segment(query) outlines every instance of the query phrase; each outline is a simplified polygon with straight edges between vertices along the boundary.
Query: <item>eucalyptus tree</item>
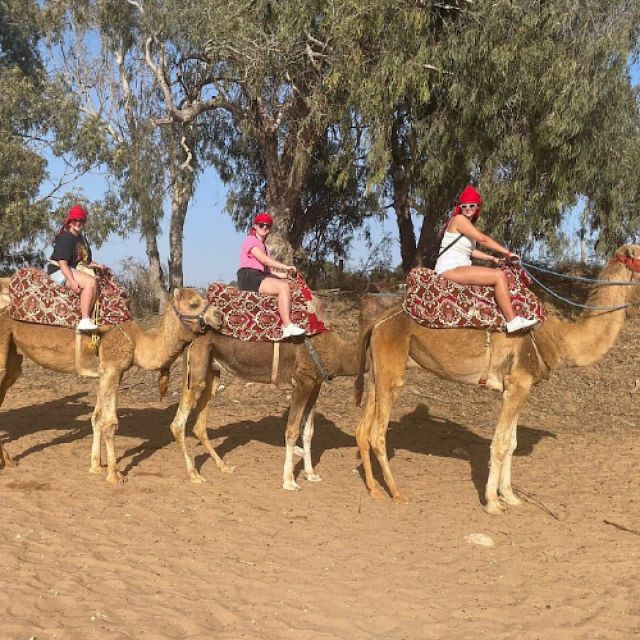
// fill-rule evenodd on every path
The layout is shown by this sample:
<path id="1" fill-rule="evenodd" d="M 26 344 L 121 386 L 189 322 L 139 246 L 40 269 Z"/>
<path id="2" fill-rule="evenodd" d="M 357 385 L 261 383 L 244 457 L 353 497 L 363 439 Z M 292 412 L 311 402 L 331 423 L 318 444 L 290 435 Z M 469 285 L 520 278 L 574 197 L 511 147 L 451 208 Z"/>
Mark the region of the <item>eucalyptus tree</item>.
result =
<path id="1" fill-rule="evenodd" d="M 252 194 L 240 188 L 255 186 L 254 210 L 263 201 L 278 221 L 271 238 L 275 252 L 284 259 L 290 259 L 295 249 L 300 248 L 309 226 L 305 219 L 312 215 L 305 203 L 316 155 L 321 154 L 330 128 L 343 119 L 348 107 L 346 78 L 354 74 L 353 30 L 361 30 L 369 15 L 377 11 L 379 2 L 369 1 L 346 2 L 309 0 L 214 2 L 179 1 L 170 0 L 160 10 L 149 3 L 138 3 L 148 15 L 155 11 L 155 23 L 162 26 L 150 40 L 148 61 L 164 94 L 166 123 L 195 123 L 207 113 L 222 112 L 238 138 L 221 157 L 232 160 L 234 151 L 247 153 L 245 160 L 235 155 L 237 169 L 259 169 L 258 177 L 248 174 L 230 176 L 235 186 L 230 202 L 248 202 Z M 185 94 L 184 77 L 171 76 L 165 61 L 177 51 L 188 73 L 189 88 L 198 89 Z"/>
<path id="2" fill-rule="evenodd" d="M 32 256 L 36 241 L 51 228 L 51 200 L 39 192 L 47 176 L 46 150 L 52 150 L 52 141 L 48 133 L 54 128 L 63 128 L 73 120 L 74 114 L 64 95 L 48 82 L 38 50 L 40 39 L 40 12 L 37 0 L 4 0 L 0 5 L 0 262 L 12 250 L 21 244 L 24 255 Z"/>
<path id="3" fill-rule="evenodd" d="M 618 221 L 622 204 L 636 186 L 628 169 L 638 154 L 638 113 L 628 74 L 628 61 L 637 51 L 639 4 L 601 0 L 516 3 L 505 0 L 486 2 L 454 2 L 432 5 L 422 24 L 424 39 L 406 38 L 410 30 L 390 31 L 383 48 L 373 45 L 356 106 L 373 125 L 371 160 L 377 177 L 384 182 L 398 219 L 404 269 L 410 268 L 436 247 L 438 228 L 462 186 L 470 179 L 478 183 L 487 197 L 484 222 L 498 237 L 523 250 L 537 240 L 552 242 L 570 210 L 580 196 L 587 196 L 590 225 L 602 232 L 601 245 L 610 246 L 613 236 L 624 236 Z M 418 239 L 409 212 L 424 214 Z M 407 8 L 407 19 L 418 20 L 417 5 Z M 637 214 L 626 207 L 625 217 L 637 221 Z"/>

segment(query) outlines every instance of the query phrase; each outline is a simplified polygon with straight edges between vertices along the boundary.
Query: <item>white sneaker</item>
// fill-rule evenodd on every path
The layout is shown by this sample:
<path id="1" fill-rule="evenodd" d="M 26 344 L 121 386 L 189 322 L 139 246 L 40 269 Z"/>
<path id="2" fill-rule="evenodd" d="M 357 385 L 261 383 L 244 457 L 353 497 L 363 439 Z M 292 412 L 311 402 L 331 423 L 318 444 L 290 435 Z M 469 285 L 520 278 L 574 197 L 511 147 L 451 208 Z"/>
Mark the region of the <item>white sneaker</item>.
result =
<path id="1" fill-rule="evenodd" d="M 506 327 L 506 333 L 512 333 L 524 330 L 532 327 L 539 323 L 537 319 L 526 319 L 520 316 L 515 316 L 511 321 L 507 322 Z"/>
<path id="2" fill-rule="evenodd" d="M 97 331 L 98 327 L 91 319 L 87 318 L 82 318 L 76 327 L 76 331 L 81 332 L 86 332 Z"/>
<path id="3" fill-rule="evenodd" d="M 282 338 L 284 339 L 297 336 L 304 335 L 307 331 L 295 324 L 291 323 L 283 328 Z"/>

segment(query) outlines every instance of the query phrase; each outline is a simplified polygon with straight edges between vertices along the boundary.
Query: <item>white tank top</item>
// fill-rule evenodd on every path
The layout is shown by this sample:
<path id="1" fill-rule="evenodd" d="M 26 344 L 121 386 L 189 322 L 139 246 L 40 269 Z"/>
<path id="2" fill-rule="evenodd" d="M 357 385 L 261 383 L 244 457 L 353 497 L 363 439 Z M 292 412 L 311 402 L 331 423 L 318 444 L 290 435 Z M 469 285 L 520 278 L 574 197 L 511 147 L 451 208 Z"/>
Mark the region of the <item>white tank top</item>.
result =
<path id="1" fill-rule="evenodd" d="M 435 267 L 436 273 L 440 274 L 444 272 L 458 267 L 471 265 L 471 252 L 476 248 L 476 241 L 472 240 L 467 237 L 456 232 L 445 231 L 440 248 L 440 252 L 454 242 L 437 260 Z"/>

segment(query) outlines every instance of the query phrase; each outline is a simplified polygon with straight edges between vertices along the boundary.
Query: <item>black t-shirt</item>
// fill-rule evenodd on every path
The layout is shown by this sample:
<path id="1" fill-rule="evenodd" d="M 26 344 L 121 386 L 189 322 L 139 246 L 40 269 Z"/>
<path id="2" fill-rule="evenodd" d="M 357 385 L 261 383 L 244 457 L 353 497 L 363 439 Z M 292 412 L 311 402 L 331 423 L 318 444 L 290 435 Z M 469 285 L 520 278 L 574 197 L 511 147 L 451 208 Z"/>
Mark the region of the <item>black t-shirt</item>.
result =
<path id="1" fill-rule="evenodd" d="M 64 229 L 56 238 L 53 252 L 50 258 L 52 260 L 65 260 L 68 264 L 70 268 L 76 267 L 79 262 L 89 264 L 92 259 L 91 250 L 86 240 L 83 235 L 76 235 Z M 46 272 L 50 275 L 59 270 L 58 266 L 49 263 Z"/>

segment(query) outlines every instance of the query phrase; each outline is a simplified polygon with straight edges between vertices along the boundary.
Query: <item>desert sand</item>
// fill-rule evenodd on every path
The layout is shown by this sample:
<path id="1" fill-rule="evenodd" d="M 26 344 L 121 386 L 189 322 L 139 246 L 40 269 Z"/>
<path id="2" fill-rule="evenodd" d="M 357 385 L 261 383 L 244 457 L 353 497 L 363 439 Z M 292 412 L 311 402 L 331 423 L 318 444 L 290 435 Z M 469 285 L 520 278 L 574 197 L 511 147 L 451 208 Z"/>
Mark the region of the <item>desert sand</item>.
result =
<path id="1" fill-rule="evenodd" d="M 167 399 L 158 401 L 155 375 L 134 369 L 125 376 L 120 397 L 120 430 L 115 444 L 128 481 L 116 487 L 88 473 L 95 381 L 50 373 L 29 363 L 0 410 L 0 429 L 18 466 L 0 471 L 2 522 L 0 529 L 0 640 L 250 639 L 361 640 L 501 639 L 561 640 L 637 638 L 640 631 L 640 476 L 638 469 L 640 410 L 640 320 L 632 320 L 607 358 L 594 367 L 561 371 L 536 387 L 521 416 L 513 484 L 525 503 L 502 517 L 485 515 L 481 504 L 498 395 L 489 391 L 444 382 L 413 368 L 393 412 L 388 441 L 396 481 L 412 501 L 408 506 L 370 498 L 363 483 L 353 433 L 360 411 L 353 404 L 352 378 L 326 383 L 319 399 L 313 458 L 322 483 L 301 482 L 304 490 L 292 493 L 281 490 L 287 390 L 248 383 L 226 374 L 209 416 L 210 435 L 224 460 L 236 466 L 235 474 L 222 476 L 192 437 L 187 440 L 206 483 L 190 484 L 169 427 L 178 403 L 180 368 L 175 366 Z M 356 305 L 343 296 L 328 303 L 334 324 L 348 335 L 356 336 Z M 488 536 L 495 546 L 474 544 L 472 534 Z"/>

